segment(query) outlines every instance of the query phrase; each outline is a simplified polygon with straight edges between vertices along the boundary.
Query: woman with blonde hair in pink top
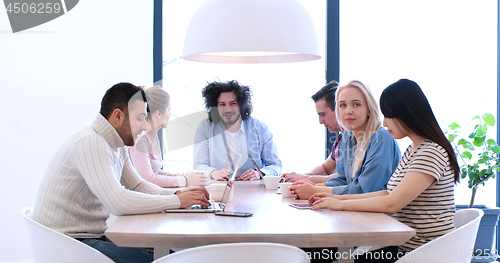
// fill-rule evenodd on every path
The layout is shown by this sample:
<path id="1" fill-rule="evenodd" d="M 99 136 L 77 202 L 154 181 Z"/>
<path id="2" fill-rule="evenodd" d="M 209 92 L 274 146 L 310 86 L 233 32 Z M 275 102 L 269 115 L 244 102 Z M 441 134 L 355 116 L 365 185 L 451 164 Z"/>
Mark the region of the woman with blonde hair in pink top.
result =
<path id="1" fill-rule="evenodd" d="M 186 173 L 170 173 L 162 170 L 162 159 L 158 135 L 158 130 L 166 127 L 170 117 L 170 97 L 168 93 L 160 87 L 156 86 L 145 89 L 145 92 L 153 99 L 147 102 L 148 110 L 146 119 L 148 124 L 147 132 L 141 136 L 133 147 L 129 147 L 129 151 L 132 162 L 139 174 L 146 180 L 162 187 L 204 186 L 207 179 L 206 175 L 202 172 L 193 171 Z"/>

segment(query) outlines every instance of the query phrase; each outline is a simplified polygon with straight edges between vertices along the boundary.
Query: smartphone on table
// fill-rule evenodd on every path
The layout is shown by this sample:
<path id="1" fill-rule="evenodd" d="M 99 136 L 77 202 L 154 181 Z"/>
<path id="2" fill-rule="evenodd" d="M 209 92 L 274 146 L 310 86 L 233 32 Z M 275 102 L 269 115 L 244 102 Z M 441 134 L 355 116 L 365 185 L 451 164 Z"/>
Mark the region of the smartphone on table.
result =
<path id="1" fill-rule="evenodd" d="M 290 206 L 298 209 L 308 209 L 314 205 L 311 203 L 297 203 L 295 204 L 290 204 Z"/>
<path id="2" fill-rule="evenodd" d="M 234 212 L 226 211 L 223 211 L 219 212 L 215 212 L 215 215 L 221 216 L 225 216 L 242 217 L 248 217 L 253 215 L 253 213 L 245 212 Z"/>

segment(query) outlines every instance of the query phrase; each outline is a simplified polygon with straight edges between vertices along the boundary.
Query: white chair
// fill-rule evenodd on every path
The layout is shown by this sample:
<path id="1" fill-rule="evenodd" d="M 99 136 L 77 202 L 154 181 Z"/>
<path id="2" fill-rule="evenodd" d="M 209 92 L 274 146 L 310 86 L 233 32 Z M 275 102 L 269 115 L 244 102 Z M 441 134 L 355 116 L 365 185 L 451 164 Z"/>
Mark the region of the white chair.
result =
<path id="1" fill-rule="evenodd" d="M 396 262 L 399 263 L 413 262 L 438 263 L 444 263 L 448 262 L 453 263 L 469 263 L 473 255 L 469 253 L 473 251 L 473 250 L 480 221 L 484 214 L 483 210 L 477 209 L 464 209 L 456 212 L 454 222 L 456 228 L 457 229 L 449 233 L 427 243 L 405 255 Z"/>
<path id="2" fill-rule="evenodd" d="M 221 244 L 209 245 L 186 249 L 163 257 L 156 260 L 152 263 L 186 262 L 227 263 L 232 263 L 236 262 L 241 263 L 277 263 L 281 262 L 292 263 L 306 263 L 310 262 L 307 253 L 296 247 L 284 244 L 268 243 L 230 243 L 228 244 Z"/>
<path id="3" fill-rule="evenodd" d="M 77 240 L 49 228 L 33 220 L 32 219 L 32 208 L 22 208 L 21 213 L 25 220 L 29 233 L 34 260 L 35 263 L 86 263 L 90 262 L 95 263 L 114 263 L 112 260 L 97 250 Z"/>

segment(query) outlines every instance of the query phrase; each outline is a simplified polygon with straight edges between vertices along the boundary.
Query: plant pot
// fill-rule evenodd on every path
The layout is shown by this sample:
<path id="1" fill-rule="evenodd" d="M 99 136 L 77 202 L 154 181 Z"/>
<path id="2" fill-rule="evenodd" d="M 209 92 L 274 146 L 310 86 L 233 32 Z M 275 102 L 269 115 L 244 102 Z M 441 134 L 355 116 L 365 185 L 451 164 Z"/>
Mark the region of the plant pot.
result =
<path id="1" fill-rule="evenodd" d="M 474 248 L 474 253 L 475 257 L 470 262 L 492 262 L 496 260 L 498 255 L 498 251 L 497 248 L 493 248 L 494 241 L 496 230 L 498 224 L 500 213 L 500 208 L 496 207 L 492 208 L 487 207 L 483 205 L 475 205 L 472 207 L 484 210 L 484 215 L 480 223 L 478 231 Z M 457 210 L 463 209 L 467 209 L 469 207 L 466 205 L 456 205 Z"/>

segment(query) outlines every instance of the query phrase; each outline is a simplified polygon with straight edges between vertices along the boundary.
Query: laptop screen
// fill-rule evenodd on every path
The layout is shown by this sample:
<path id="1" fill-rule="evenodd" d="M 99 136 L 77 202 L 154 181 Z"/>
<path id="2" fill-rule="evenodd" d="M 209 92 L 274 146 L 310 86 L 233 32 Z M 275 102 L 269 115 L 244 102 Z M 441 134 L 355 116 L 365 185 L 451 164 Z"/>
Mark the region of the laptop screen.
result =
<path id="1" fill-rule="evenodd" d="M 234 183 L 236 176 L 237 170 L 239 169 L 242 156 L 238 153 L 236 153 L 233 169 L 232 173 L 228 179 L 226 186 L 224 190 L 222 198 L 221 203 L 226 204 L 227 204 L 229 197 L 231 193 L 232 187 Z"/>

